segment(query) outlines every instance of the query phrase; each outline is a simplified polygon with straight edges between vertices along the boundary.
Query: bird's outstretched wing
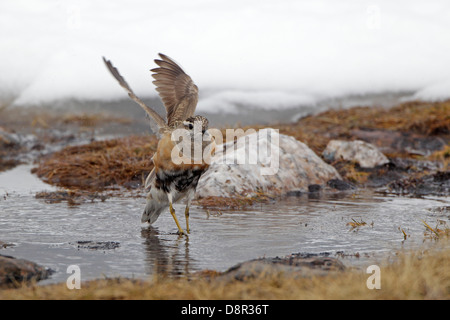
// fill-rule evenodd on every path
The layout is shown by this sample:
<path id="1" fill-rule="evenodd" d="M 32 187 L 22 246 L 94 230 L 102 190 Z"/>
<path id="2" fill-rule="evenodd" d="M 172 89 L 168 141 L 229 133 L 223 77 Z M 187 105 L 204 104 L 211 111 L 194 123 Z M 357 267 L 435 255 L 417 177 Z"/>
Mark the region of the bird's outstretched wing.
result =
<path id="1" fill-rule="evenodd" d="M 130 98 L 140 105 L 155 123 L 156 127 L 152 124 L 151 127 L 154 132 L 158 134 L 161 129 L 167 127 L 164 119 L 155 111 L 149 107 L 140 99 L 136 96 L 129 86 L 125 80 L 120 74 L 117 68 L 112 65 L 111 61 L 107 60 L 103 56 L 103 60 L 108 69 L 114 77 L 119 83 L 127 92 Z"/>
<path id="2" fill-rule="evenodd" d="M 163 54 L 158 53 L 162 60 L 156 59 L 155 63 L 160 67 L 149 70 L 155 73 L 152 75 L 155 80 L 153 82 L 156 86 L 167 112 L 167 124 L 170 126 L 177 121 L 182 121 L 194 115 L 195 110 L 198 100 L 198 88 L 192 80 L 174 60 Z"/>

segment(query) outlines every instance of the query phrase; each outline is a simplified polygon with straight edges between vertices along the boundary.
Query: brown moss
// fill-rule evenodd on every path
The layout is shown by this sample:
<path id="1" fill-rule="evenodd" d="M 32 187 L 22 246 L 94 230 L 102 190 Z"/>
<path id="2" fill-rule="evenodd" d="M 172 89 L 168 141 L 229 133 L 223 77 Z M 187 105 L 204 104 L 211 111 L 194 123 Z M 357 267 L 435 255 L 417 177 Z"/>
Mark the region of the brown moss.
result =
<path id="1" fill-rule="evenodd" d="M 67 113 L 58 120 L 65 124 L 76 124 L 83 127 L 93 127 L 98 125 L 102 123 L 113 122 L 125 124 L 129 124 L 133 121 L 130 119 L 117 117 L 101 113 L 87 114 L 89 113 L 73 114 Z"/>
<path id="2" fill-rule="evenodd" d="M 60 151 L 53 154 L 47 158 L 41 160 L 37 167 L 32 172 L 36 174 L 45 182 L 63 187 L 100 190 L 109 186 L 120 185 L 130 188 L 134 188 L 139 186 L 153 167 L 151 158 L 156 149 L 157 143 L 156 137 L 152 136 L 130 136 L 128 137 L 103 141 L 98 141 L 85 145 L 68 147 Z"/>

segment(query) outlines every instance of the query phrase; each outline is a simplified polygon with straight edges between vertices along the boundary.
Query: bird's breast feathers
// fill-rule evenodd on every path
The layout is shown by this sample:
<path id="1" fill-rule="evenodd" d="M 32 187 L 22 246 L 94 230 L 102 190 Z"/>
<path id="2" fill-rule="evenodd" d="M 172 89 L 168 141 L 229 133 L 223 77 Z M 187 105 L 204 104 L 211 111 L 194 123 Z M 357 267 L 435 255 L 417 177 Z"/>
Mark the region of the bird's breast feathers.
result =
<path id="1" fill-rule="evenodd" d="M 215 142 L 213 140 L 207 144 L 206 148 L 202 148 L 202 152 L 200 162 L 196 159 L 178 155 L 180 150 L 175 142 L 171 138 L 171 134 L 166 134 L 161 139 L 158 144 L 157 150 L 153 158 L 156 173 L 161 170 L 172 172 L 189 170 L 194 171 L 206 171 L 209 167 L 211 158 L 215 151 Z M 175 155 L 177 159 L 173 159 Z"/>

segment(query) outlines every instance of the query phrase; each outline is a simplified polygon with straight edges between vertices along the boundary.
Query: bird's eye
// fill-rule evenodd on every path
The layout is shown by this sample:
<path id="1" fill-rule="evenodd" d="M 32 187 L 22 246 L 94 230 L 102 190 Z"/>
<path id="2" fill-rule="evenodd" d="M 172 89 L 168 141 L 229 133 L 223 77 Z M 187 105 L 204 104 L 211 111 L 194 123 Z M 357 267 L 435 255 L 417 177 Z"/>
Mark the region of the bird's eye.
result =
<path id="1" fill-rule="evenodd" d="M 191 131 L 193 128 L 193 124 L 191 123 L 189 123 L 188 127 Z"/>

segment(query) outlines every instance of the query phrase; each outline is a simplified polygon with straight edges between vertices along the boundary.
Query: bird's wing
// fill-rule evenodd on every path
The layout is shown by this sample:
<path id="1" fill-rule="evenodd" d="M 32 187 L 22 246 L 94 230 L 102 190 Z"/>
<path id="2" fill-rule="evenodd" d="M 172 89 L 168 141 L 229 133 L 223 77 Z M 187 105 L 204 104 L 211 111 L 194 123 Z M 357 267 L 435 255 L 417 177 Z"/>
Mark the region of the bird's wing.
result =
<path id="1" fill-rule="evenodd" d="M 156 174 L 155 172 L 155 168 L 153 168 L 149 175 L 147 177 L 145 181 L 145 183 L 144 190 L 148 191 L 148 190 L 151 186 L 152 183 L 155 178 Z"/>
<path id="2" fill-rule="evenodd" d="M 155 73 L 152 75 L 155 80 L 153 82 L 156 86 L 167 112 L 167 124 L 170 126 L 177 121 L 182 121 L 193 115 L 198 101 L 198 88 L 194 83 L 189 75 L 187 75 L 177 63 L 165 55 L 160 53 L 159 55 L 162 60 L 156 59 L 155 63 L 160 67 L 150 70 Z"/>
<path id="3" fill-rule="evenodd" d="M 160 129 L 167 127 L 164 119 L 155 111 L 149 107 L 140 99 L 136 96 L 129 86 L 125 80 L 120 74 L 117 68 L 112 65 L 111 61 L 107 60 L 103 56 L 103 60 L 108 69 L 114 77 L 119 83 L 127 92 L 130 98 L 142 107 L 147 114 L 155 123 L 151 122 L 151 128 L 155 133 L 159 133 Z"/>

